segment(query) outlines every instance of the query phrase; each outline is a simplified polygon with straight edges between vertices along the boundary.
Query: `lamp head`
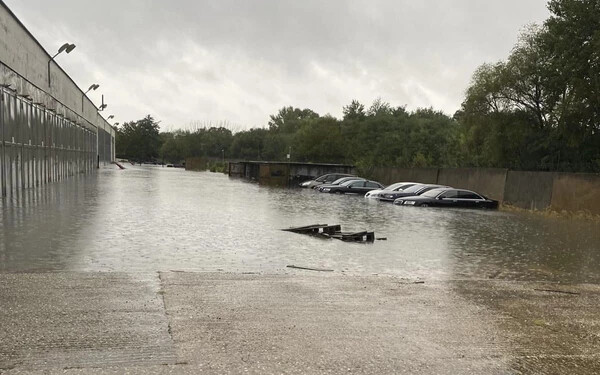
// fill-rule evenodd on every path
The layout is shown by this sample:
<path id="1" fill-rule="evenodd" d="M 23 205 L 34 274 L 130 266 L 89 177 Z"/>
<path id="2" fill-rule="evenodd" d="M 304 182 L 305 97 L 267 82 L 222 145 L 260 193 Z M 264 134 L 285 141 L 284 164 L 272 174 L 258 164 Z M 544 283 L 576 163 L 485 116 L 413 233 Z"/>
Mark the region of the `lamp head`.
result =
<path id="1" fill-rule="evenodd" d="M 70 48 L 71 44 L 70 43 L 66 43 L 64 44 L 58 49 L 58 53 L 60 53 L 66 50 L 66 49 Z"/>

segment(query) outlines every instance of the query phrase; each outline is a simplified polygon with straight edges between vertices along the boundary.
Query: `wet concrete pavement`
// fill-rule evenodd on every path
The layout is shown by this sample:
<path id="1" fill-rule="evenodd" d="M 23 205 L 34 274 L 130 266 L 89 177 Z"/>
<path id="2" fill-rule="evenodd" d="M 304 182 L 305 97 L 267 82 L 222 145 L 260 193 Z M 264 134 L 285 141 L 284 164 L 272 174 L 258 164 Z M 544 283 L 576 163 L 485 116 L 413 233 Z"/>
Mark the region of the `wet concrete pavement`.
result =
<path id="1" fill-rule="evenodd" d="M 27 373 L 73 374 L 86 373 L 251 373 L 260 374 L 279 373 L 476 374 L 565 373 L 594 374 L 600 371 L 600 317 L 597 312 L 600 286 L 592 284 L 561 284 L 524 281 L 472 280 L 426 280 L 422 283 L 391 276 L 352 276 L 299 271 L 286 274 L 197 273 L 189 272 L 129 273 L 54 272 L 50 273 L 0 273 L 0 372 L 8 374 Z"/>

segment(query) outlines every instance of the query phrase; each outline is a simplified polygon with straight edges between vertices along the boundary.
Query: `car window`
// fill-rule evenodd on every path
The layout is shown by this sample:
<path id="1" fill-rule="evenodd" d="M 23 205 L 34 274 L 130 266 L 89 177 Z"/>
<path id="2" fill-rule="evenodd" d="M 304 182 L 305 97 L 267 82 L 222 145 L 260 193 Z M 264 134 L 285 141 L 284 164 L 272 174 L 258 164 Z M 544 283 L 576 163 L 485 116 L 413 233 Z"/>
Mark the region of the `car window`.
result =
<path id="1" fill-rule="evenodd" d="M 421 195 L 427 197 L 431 198 L 435 198 L 439 194 L 445 190 L 438 188 L 427 191 Z"/>
<path id="2" fill-rule="evenodd" d="M 455 190 L 450 190 L 445 192 L 440 196 L 443 198 L 458 198 L 458 192 Z"/>
<path id="3" fill-rule="evenodd" d="M 353 182 L 348 186 L 356 188 L 357 187 L 364 187 L 365 183 L 364 181 L 355 181 Z"/>
<path id="4" fill-rule="evenodd" d="M 367 182 L 365 186 L 367 187 L 378 188 L 380 187 L 379 184 L 378 184 L 374 182 Z"/>
<path id="5" fill-rule="evenodd" d="M 343 177 L 334 181 L 333 184 L 340 184 L 351 180 L 355 180 L 358 178 L 350 177 Z"/>
<path id="6" fill-rule="evenodd" d="M 417 184 L 400 184 L 402 185 L 395 189 L 396 190 L 401 190 L 405 191 L 409 188 Z"/>
<path id="7" fill-rule="evenodd" d="M 415 192 L 419 195 L 420 195 L 431 190 L 437 189 L 439 187 L 435 186 L 425 186 L 423 187 L 422 187 Z"/>
<path id="8" fill-rule="evenodd" d="M 462 199 L 482 199 L 480 196 L 472 192 L 468 191 L 467 191 L 462 190 L 458 191 L 458 197 Z"/>

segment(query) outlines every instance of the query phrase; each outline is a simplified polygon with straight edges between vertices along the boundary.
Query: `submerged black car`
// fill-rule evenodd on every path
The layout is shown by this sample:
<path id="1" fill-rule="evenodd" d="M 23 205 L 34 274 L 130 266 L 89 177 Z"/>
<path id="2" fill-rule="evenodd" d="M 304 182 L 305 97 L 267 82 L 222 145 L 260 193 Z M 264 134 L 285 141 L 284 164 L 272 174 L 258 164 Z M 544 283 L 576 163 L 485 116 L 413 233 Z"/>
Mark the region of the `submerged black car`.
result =
<path id="1" fill-rule="evenodd" d="M 485 208 L 494 209 L 498 208 L 498 201 L 490 199 L 482 195 L 472 191 L 460 189 L 448 188 L 438 188 L 426 192 L 419 196 L 403 197 L 394 201 L 394 205 L 429 207 L 451 207 L 474 208 Z"/>
<path id="2" fill-rule="evenodd" d="M 430 190 L 444 187 L 448 187 L 434 184 L 417 184 L 403 190 L 393 191 L 387 189 L 382 191 L 378 193 L 378 199 L 381 201 L 393 202 L 397 199 L 402 197 L 415 196 L 420 195 Z"/>
<path id="3" fill-rule="evenodd" d="M 346 194 L 356 194 L 363 195 L 372 190 L 381 189 L 385 186 L 375 181 L 361 180 L 351 180 L 336 186 L 325 187 L 321 189 L 321 192 L 327 193 Z"/>
<path id="4" fill-rule="evenodd" d="M 335 187 L 343 183 L 354 180 L 364 180 L 364 178 L 356 177 L 357 176 L 352 176 L 350 177 L 346 177 L 340 178 L 333 182 L 328 184 L 324 184 L 314 187 L 314 189 L 322 192 L 324 188 L 326 188 Z"/>
<path id="5" fill-rule="evenodd" d="M 350 174 L 334 173 L 326 174 L 319 177 L 313 180 L 306 181 L 300 184 L 301 187 L 308 188 L 313 188 L 320 185 L 325 184 L 329 184 L 341 178 L 346 177 L 356 177 Z"/>
<path id="6" fill-rule="evenodd" d="M 411 182 L 399 182 L 388 186 L 385 188 L 385 191 L 400 191 L 405 190 L 413 186 L 418 184 L 419 183 Z M 384 190 L 373 190 L 365 194 L 365 198 L 374 199 L 379 199 L 379 194 L 384 191 Z"/>

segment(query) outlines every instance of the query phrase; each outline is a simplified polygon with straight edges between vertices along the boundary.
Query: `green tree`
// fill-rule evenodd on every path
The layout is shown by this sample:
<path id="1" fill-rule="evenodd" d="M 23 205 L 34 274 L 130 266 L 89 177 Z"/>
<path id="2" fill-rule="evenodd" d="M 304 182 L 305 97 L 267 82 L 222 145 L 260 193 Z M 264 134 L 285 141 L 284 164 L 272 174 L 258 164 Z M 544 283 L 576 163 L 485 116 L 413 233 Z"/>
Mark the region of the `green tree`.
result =
<path id="1" fill-rule="evenodd" d="M 160 150 L 160 156 L 163 161 L 171 163 L 178 163 L 182 162 L 189 153 L 186 146 L 187 146 L 185 141 L 186 133 L 182 131 L 177 131 L 173 133 L 161 133 L 162 143 Z"/>
<path id="2" fill-rule="evenodd" d="M 313 119 L 320 117 L 317 113 L 309 109 L 303 109 L 303 110 L 289 106 L 290 107 L 284 107 L 280 109 L 277 115 L 271 115 L 268 125 L 270 130 L 286 133 L 294 133 L 299 129 L 303 120 Z"/>
<path id="3" fill-rule="evenodd" d="M 231 148 L 231 153 L 234 157 L 249 160 L 262 160 L 264 156 L 266 139 L 268 134 L 268 129 L 253 129 L 236 133 L 233 137 Z"/>
<path id="4" fill-rule="evenodd" d="M 542 26 L 527 28 L 506 61 L 491 65 L 485 64 L 476 71 L 460 111 L 456 117 L 461 122 L 461 134 L 460 141 L 463 148 L 463 159 L 476 165 L 509 167 L 515 168 L 589 171 L 597 171 L 600 159 L 600 8 L 598 1 L 584 0 L 551 0 L 548 5 L 552 15 Z"/>
<path id="5" fill-rule="evenodd" d="M 127 122 L 119 129 L 116 141 L 116 150 L 119 154 L 116 156 L 126 158 L 137 161 L 150 161 L 156 159 L 159 155 L 162 140 L 159 133 L 159 124 L 149 115 L 142 119 L 134 122 Z"/>
<path id="6" fill-rule="evenodd" d="M 326 116 L 306 121 L 294 136 L 294 152 L 296 161 L 319 162 L 328 162 L 335 163 L 344 161 L 344 141 L 341 136 L 340 127 L 340 122 L 336 119 L 330 116 Z"/>
<path id="7" fill-rule="evenodd" d="M 363 120 L 366 116 L 365 110 L 365 106 L 356 100 L 352 100 L 352 102 L 348 105 L 343 107 L 343 120 L 347 121 L 350 120 L 350 121 L 354 120 L 359 121 Z"/>

